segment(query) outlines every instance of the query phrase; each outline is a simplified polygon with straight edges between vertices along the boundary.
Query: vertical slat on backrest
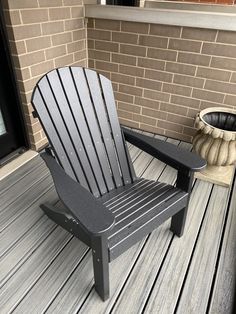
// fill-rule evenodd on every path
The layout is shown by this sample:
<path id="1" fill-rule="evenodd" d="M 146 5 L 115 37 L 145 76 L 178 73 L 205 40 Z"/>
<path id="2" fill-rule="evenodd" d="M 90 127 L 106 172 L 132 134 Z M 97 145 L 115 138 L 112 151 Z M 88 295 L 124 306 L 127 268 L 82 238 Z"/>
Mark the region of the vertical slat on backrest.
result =
<path id="1" fill-rule="evenodd" d="M 89 180 L 96 180 L 98 186 L 101 194 L 107 193 L 107 188 L 104 180 L 102 171 L 99 163 L 91 136 L 81 107 L 80 100 L 77 93 L 70 68 L 62 68 L 58 70 L 61 81 L 64 87 L 64 90 L 69 103 L 68 107 L 70 107 L 76 126 L 76 132 L 80 138 L 78 139 L 81 149 L 86 156 L 81 157 L 79 153 L 79 157 L 85 169 L 85 171 Z M 86 163 L 86 159 L 89 164 Z M 96 193 L 92 193 L 96 196 Z"/>
<path id="2" fill-rule="evenodd" d="M 36 88 L 34 94 L 34 98 L 33 96 L 32 102 L 38 114 L 47 135 L 50 140 L 50 142 L 55 149 L 56 155 L 61 165 L 74 180 L 77 180 L 76 176 L 72 168 L 67 154 L 61 141 L 61 139 L 58 135 L 55 128 L 54 124 L 47 110 L 46 104 L 40 93 L 40 92 L 39 88 Z"/>
<path id="3" fill-rule="evenodd" d="M 80 98 L 81 104 L 86 120 L 88 127 L 89 128 L 94 145 L 103 174 L 108 190 L 114 189 L 114 183 L 112 178 L 105 148 L 101 138 L 100 131 L 98 124 L 97 118 L 96 118 L 93 106 L 91 99 L 90 92 L 84 72 L 83 68 L 79 68 L 71 67 L 74 79 L 75 84 Z"/>
<path id="4" fill-rule="evenodd" d="M 121 133 L 120 127 L 116 110 L 115 101 L 111 81 L 106 78 L 102 75 L 99 75 L 102 89 L 106 106 L 107 112 L 111 127 L 117 154 L 119 159 L 121 171 L 124 179 L 125 184 L 132 182 L 135 177 L 133 166 L 130 162 L 127 153 L 128 153 L 126 149 L 125 144 L 123 137 Z"/>
<path id="5" fill-rule="evenodd" d="M 85 72 L 90 90 L 94 109 L 99 126 L 103 139 L 107 154 L 114 180 L 117 188 L 123 184 L 120 171 L 115 149 L 114 148 L 113 140 L 111 135 L 111 131 L 107 115 L 105 109 L 104 100 L 103 100 L 101 88 L 98 76 L 96 72 L 91 70 L 86 69 Z"/>
<path id="6" fill-rule="evenodd" d="M 56 71 L 52 71 L 43 79 L 38 83 L 38 86 L 47 106 L 48 111 L 53 120 L 57 133 L 61 140 L 64 146 L 66 151 L 72 167 L 77 179 L 85 188 L 89 189 L 86 179 L 82 170 L 74 147 L 72 143 L 61 114 L 60 110 L 59 110 L 57 101 L 55 97 L 55 93 L 57 93 L 57 86 L 52 82 L 58 78 Z M 51 87 L 48 80 L 52 83 L 52 88 Z M 52 90 L 54 87 L 54 93 Z M 65 169 L 66 173 L 67 171 L 66 167 Z"/>

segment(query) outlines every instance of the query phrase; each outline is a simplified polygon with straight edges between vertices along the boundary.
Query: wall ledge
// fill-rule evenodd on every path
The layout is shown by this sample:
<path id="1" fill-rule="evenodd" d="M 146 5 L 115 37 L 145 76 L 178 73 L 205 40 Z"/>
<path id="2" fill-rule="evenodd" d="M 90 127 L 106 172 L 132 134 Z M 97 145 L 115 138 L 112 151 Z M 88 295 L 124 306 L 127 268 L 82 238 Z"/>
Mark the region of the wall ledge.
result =
<path id="1" fill-rule="evenodd" d="M 168 25 L 183 26 L 187 27 L 202 28 L 222 30 L 231 31 L 236 31 L 236 13 L 215 12 L 203 11 L 189 11 L 185 10 L 163 9 L 144 8 L 116 6 L 92 5 L 85 5 L 85 17 L 89 18 L 93 18 L 106 19 L 127 21 L 149 23 Z"/>

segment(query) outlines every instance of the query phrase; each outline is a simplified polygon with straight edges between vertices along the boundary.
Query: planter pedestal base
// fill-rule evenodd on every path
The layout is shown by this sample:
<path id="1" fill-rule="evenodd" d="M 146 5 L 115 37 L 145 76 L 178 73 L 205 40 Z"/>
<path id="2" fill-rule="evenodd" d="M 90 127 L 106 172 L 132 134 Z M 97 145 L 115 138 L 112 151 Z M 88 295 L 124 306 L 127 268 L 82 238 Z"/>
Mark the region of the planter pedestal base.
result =
<path id="1" fill-rule="evenodd" d="M 234 164 L 230 166 L 207 166 L 203 171 L 199 172 L 195 172 L 195 178 L 210 182 L 211 183 L 220 185 L 226 187 L 230 187 L 233 179 L 235 168 Z"/>

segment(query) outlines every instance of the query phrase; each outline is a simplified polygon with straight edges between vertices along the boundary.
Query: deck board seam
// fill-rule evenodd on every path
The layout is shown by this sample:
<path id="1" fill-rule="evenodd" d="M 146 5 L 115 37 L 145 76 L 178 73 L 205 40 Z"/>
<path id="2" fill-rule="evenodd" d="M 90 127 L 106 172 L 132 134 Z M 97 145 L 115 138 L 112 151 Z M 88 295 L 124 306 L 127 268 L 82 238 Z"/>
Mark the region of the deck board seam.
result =
<path id="1" fill-rule="evenodd" d="M 56 293 L 52 299 L 50 301 L 47 306 L 43 311 L 42 314 L 46 313 L 48 309 L 57 297 L 65 285 L 73 275 L 77 268 L 79 267 L 83 260 L 84 260 L 91 250 L 90 248 L 87 248 L 83 255 L 78 262 L 71 272 L 64 281 L 63 283 L 58 289 Z"/>
<path id="2" fill-rule="evenodd" d="M 169 250 L 172 244 L 173 240 L 175 236 L 174 234 L 173 234 L 166 249 L 166 251 L 164 255 L 161 263 L 160 266 L 157 271 L 156 275 L 149 292 L 146 298 L 144 305 L 142 309 L 141 314 L 144 314 L 148 303 L 157 280 L 158 280 L 159 275 L 161 271 L 167 256 L 169 252 Z"/>
<path id="3" fill-rule="evenodd" d="M 13 203 L 18 199 L 24 195 L 26 193 L 32 188 L 32 186 L 42 181 L 45 177 L 49 177 L 50 175 L 46 168 L 41 174 L 39 179 L 38 177 L 36 181 L 35 180 L 33 185 L 28 185 L 30 186 L 25 190 L 24 190 L 19 194 L 17 194 L 15 198 L 13 198 L 6 204 L 1 208 L 0 213 L 2 212 Z"/>
<path id="4" fill-rule="evenodd" d="M 209 195 L 205 208 L 203 217 L 202 218 L 201 223 L 199 227 L 197 235 L 192 250 L 189 260 L 187 268 L 183 279 L 177 301 L 175 306 L 174 313 L 177 313 L 178 307 L 183 291 L 186 280 L 189 273 L 190 268 L 195 251 L 198 241 L 202 228 L 206 215 L 208 207 L 210 202 L 214 187 L 214 185 L 212 185 L 210 194 Z"/>
<path id="5" fill-rule="evenodd" d="M 128 281 L 129 278 L 132 274 L 133 269 L 136 267 L 132 266 L 132 270 L 127 275 L 125 279 L 125 281 L 122 286 L 117 297 L 116 297 L 115 301 L 113 301 L 112 309 L 108 312 L 111 313 L 113 308 L 114 308 L 116 303 L 118 302 L 119 298 L 122 294 L 123 290 L 125 286 Z M 140 252 L 139 253 L 138 257 L 135 261 L 135 266 L 137 262 L 141 255 L 144 248 L 147 244 L 150 236 L 149 234 L 147 241 L 145 242 L 145 246 L 144 246 L 142 247 L 142 251 Z M 158 181 L 165 169 L 166 169 L 167 165 L 165 163 L 165 167 L 164 165 L 163 169 L 156 180 L 154 181 Z M 76 313 L 80 313 L 80 310 L 84 307 L 82 306 L 81 306 L 79 311 Z M 181 143 L 181 141 L 179 141 L 178 144 L 179 146 Z M 146 166 L 146 168 L 147 170 L 150 165 L 150 162 L 147 168 Z M 141 157 L 141 154 L 139 154 L 138 157 Z M 174 236 L 171 239 L 172 242 Z M 169 252 L 166 252 L 165 257 L 166 255 Z M 84 301 L 83 303 L 84 305 L 86 301 Z M 152 160 L 154 159 L 156 158 L 152 158 Z M 87 295 L 87 297 L 86 300 L 88 297 Z M 176 180 L 175 181 L 176 183 Z"/>
<path id="6" fill-rule="evenodd" d="M 4 231 L 6 229 L 13 223 L 25 212 L 32 206 L 39 201 L 41 197 L 42 197 L 50 191 L 54 189 L 54 186 L 52 182 L 48 187 L 43 190 L 42 190 L 40 195 L 31 202 L 30 204 L 26 205 L 26 207 L 22 209 L 18 215 L 15 215 L 15 217 L 13 219 L 9 218 L 8 221 L 6 221 L 5 225 L 0 229 L 0 233 Z M 42 178 L 45 179 L 45 178 L 46 177 Z"/>
<path id="7" fill-rule="evenodd" d="M 17 179 L 15 180 L 10 184 L 5 183 L 3 179 L 0 185 L 5 186 L 4 188 L 0 189 L 0 196 L 2 196 L 2 194 L 6 193 L 13 187 L 19 184 L 20 184 L 21 181 L 40 167 L 44 168 L 44 166 L 43 162 L 38 162 L 40 163 L 36 163 L 32 168 L 30 168 L 22 175 Z M 35 158 L 38 159 L 38 157 Z"/>
<path id="8" fill-rule="evenodd" d="M 223 228 L 219 245 L 216 263 L 215 267 L 215 271 L 213 277 L 210 291 L 209 296 L 207 307 L 207 313 L 209 312 L 213 295 L 216 282 L 216 279 L 220 262 L 221 257 L 222 253 L 222 249 L 226 231 L 227 226 L 229 222 L 229 216 L 231 204 L 232 196 L 233 198 L 234 187 L 236 184 L 236 174 L 235 172 L 234 177 L 230 190 L 225 217 L 223 224 Z"/>
<path id="9" fill-rule="evenodd" d="M 42 240 L 33 247 L 32 250 L 28 251 L 23 258 L 19 260 L 15 267 L 9 272 L 7 274 L 4 278 L 0 283 L 0 289 L 6 284 L 11 277 L 15 275 L 22 265 L 27 262 L 30 257 L 42 244 L 58 227 L 57 225 L 52 225 L 51 229 L 49 230 L 48 234 L 44 239 L 42 236 Z M 40 221 L 43 217 L 43 216 L 38 220 Z"/>
<path id="10" fill-rule="evenodd" d="M 73 237 L 72 235 L 71 235 L 61 249 L 59 250 L 58 251 L 53 258 L 48 264 L 40 273 L 37 277 L 34 282 L 33 281 L 29 287 L 28 285 L 28 289 L 21 295 L 21 297 L 11 310 L 11 312 L 13 312 L 25 298 L 32 289 L 37 283 L 38 281 L 43 275 L 51 265 L 61 253 L 70 242 L 72 241 Z M 57 229 L 56 227 L 55 231 Z"/>
<path id="11" fill-rule="evenodd" d="M 132 274 L 133 271 L 143 251 L 149 240 L 150 236 L 150 235 L 151 234 L 147 235 L 144 243 L 142 246 L 142 247 L 139 252 L 138 255 L 135 260 L 130 271 L 127 275 L 123 284 L 118 295 L 117 294 L 117 298 L 114 301 L 112 306 L 109 312 L 109 314 L 111 314 L 118 300 L 124 289 L 124 288 L 126 285 L 128 281 L 128 280 Z"/>
<path id="12" fill-rule="evenodd" d="M 40 199 L 42 197 L 51 191 L 55 190 L 53 184 L 51 184 L 46 188 L 48 189 L 43 190 L 41 195 L 39 196 L 41 197 L 36 198 L 28 205 L 22 209 L 22 211 L 12 220 L 5 226 L 0 230 L 0 234 L 2 233 L 8 228 L 28 210 L 37 203 Z"/>
<path id="13" fill-rule="evenodd" d="M 40 216 L 38 218 L 17 240 L 12 242 L 11 245 L 10 244 L 5 252 L 4 250 L 4 253 L 0 255 L 0 260 L 10 251 L 23 239 L 26 235 L 42 218 L 45 214 L 42 212 Z M 32 205 L 33 205 L 39 200 L 37 200 L 28 207 L 24 210 L 18 218 L 24 213 L 28 210 L 31 210 Z M 53 186 L 46 191 L 42 194 L 44 195 L 53 190 Z M 10 225 L 8 227 L 12 225 L 10 223 Z"/>
<path id="14" fill-rule="evenodd" d="M 147 170 L 151 163 L 155 158 L 151 158 L 147 165 L 145 167 L 141 172 L 139 175 L 139 177 L 142 177 L 146 170 Z"/>
<path id="15" fill-rule="evenodd" d="M 27 164 L 32 162 L 34 161 L 35 163 L 37 159 L 39 159 L 39 156 L 37 156 L 32 159 L 32 160 L 22 166 L 26 166 L 30 168 L 27 170 L 26 168 L 25 172 L 26 171 L 24 175 L 20 176 L 19 179 L 18 179 L 14 181 L 10 184 L 8 185 L 6 181 L 10 181 L 9 176 L 8 176 L 0 181 L 0 187 L 7 184 L 7 186 L 0 191 L 0 195 L 6 191 L 4 190 L 7 190 L 11 188 L 13 186 L 17 184 L 26 176 L 30 173 L 37 168 L 38 168 L 41 163 L 43 164 L 43 161 L 39 160 L 39 163 L 40 164 L 37 164 L 32 167 L 29 167 L 31 166 Z M 9 175 L 12 177 L 14 176 L 14 172 Z M 14 171 L 16 172 L 19 170 L 17 169 Z"/>
<path id="16" fill-rule="evenodd" d="M 22 242 L 21 241 L 26 235 L 38 222 L 43 216 L 45 214 L 41 213 L 43 214 L 36 220 L 34 224 L 30 226 L 30 228 L 25 231 L 16 241 L 11 243 L 11 245 L 9 245 L 7 249 L 0 255 L 0 259 L 4 258 L 5 254 L 6 256 L 10 251 L 14 250 L 14 248 L 17 244 L 18 242 Z"/>
<path id="17" fill-rule="evenodd" d="M 163 264 L 168 253 L 169 249 L 174 237 L 174 235 L 173 235 L 170 240 L 170 242 L 167 248 L 161 264 L 159 268 L 157 273 L 159 274 L 159 273 L 161 270 Z M 121 291 L 113 304 L 112 309 L 116 306 L 115 305 L 118 301 L 119 298 L 122 294 L 122 290 L 124 289 L 125 285 L 123 285 Z M 164 167 L 163 168 L 163 169 L 156 180 L 154 181 L 158 181 L 161 177 L 162 173 L 164 172 L 167 167 L 166 163 Z M 130 278 L 131 272 L 130 275 L 127 277 L 126 278 L 125 284 L 127 283 L 129 276 Z M 177 146 L 179 146 L 181 143 L 181 141 L 179 141 Z M 150 291 L 150 294 L 146 297 L 148 298 L 151 293 Z M 176 179 L 175 178 L 174 185 L 176 181 Z M 192 190 L 194 186 L 194 184 L 193 183 Z M 142 252 L 139 255 L 140 258 Z M 112 313 L 112 310 L 109 313 L 109 314 Z M 157 274 L 157 276 L 155 279 L 156 280 L 158 276 Z M 139 260 L 136 260 L 136 264 L 137 262 Z M 154 157 L 153 159 L 155 159 Z M 161 182 L 160 180 L 159 182 Z M 150 167 L 150 164 L 149 165 Z M 196 180 L 195 181 L 196 183 Z M 133 271 L 133 268 L 132 269 Z M 146 306 L 146 303 L 145 304 Z"/>
<path id="18" fill-rule="evenodd" d="M 132 273 L 133 269 L 134 269 L 137 262 L 140 257 L 143 250 L 147 243 L 150 236 L 151 235 L 147 235 L 144 244 L 143 243 L 142 247 L 139 252 L 130 271 L 127 275 L 123 284 L 122 287 L 121 287 L 117 297 L 116 298 L 113 302 L 112 308 L 114 308 L 115 305 L 118 300 L 120 295 L 121 295 L 126 283 L 127 283 L 128 279 Z M 86 302 L 86 301 L 93 290 L 93 286 L 87 295 L 84 299 L 76 313 L 78 313 L 79 314 L 83 307 Z M 136 159 L 135 160 L 136 160 L 141 157 L 142 151 L 140 150 L 139 149 L 139 153 Z M 149 163 L 145 170 L 146 171 L 150 165 L 150 163 Z M 160 174 L 156 180 L 154 181 L 158 181 L 158 178 L 162 175 Z M 142 171 L 142 175 L 144 172 L 145 171 Z M 164 170 L 166 167 L 165 165 Z M 110 312 L 111 314 L 111 309 Z M 132 161 L 134 162 L 134 160 Z"/>
<path id="19" fill-rule="evenodd" d="M 174 238 L 176 236 L 173 234 L 167 247 L 166 250 L 165 254 L 159 268 L 158 269 L 157 273 L 153 281 L 152 285 L 148 294 L 146 297 L 146 299 L 143 307 L 141 312 L 142 314 L 145 313 L 145 310 L 148 304 L 148 302 L 151 296 L 153 290 L 154 290 L 156 282 L 157 282 L 159 275 L 161 271 L 166 258 L 168 254 Z M 192 191 L 196 184 L 197 180 L 194 180 L 193 186 L 192 187 Z"/>
<path id="20" fill-rule="evenodd" d="M 15 222 L 16 222 L 17 219 L 28 210 L 29 210 L 31 206 L 32 206 L 40 200 L 40 198 L 49 192 L 54 190 L 54 188 L 53 184 L 49 186 L 47 190 L 44 190 L 42 194 L 41 193 L 40 197 L 36 198 L 34 202 L 30 203 L 30 205 L 24 208 L 19 214 L 14 217 L 14 219 L 10 220 L 9 223 L 6 224 L 0 231 L 1 232 L 2 232 L 9 227 Z"/>
<path id="21" fill-rule="evenodd" d="M 95 284 L 93 284 L 86 296 L 81 304 L 78 309 L 77 309 L 75 313 L 78 314 L 80 313 L 83 314 L 83 312 L 80 312 L 84 305 L 94 289 L 95 289 Z"/>

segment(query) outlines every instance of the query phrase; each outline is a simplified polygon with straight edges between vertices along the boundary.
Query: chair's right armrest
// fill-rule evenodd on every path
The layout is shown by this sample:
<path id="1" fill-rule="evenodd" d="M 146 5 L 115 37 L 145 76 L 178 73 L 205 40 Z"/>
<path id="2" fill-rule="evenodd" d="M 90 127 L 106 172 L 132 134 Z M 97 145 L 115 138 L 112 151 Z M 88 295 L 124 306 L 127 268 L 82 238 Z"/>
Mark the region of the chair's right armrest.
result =
<path id="1" fill-rule="evenodd" d="M 50 154 L 46 152 L 41 154 L 41 156 L 45 162 L 49 169 L 53 179 L 55 186 L 57 192 L 60 199 L 70 213 L 88 232 L 94 236 L 99 236 L 111 229 L 114 224 L 115 220 L 114 215 L 101 203 L 88 191 L 77 182 L 73 180 L 70 176 L 66 174 L 64 170 Z"/>
<path id="2" fill-rule="evenodd" d="M 162 141 L 156 138 L 150 137 L 136 132 L 126 128 L 122 127 L 122 129 L 124 136 L 127 141 L 165 163 L 174 168 L 181 171 L 200 171 L 206 167 L 206 161 L 196 154 L 182 149 L 179 147 L 170 143 Z"/>

